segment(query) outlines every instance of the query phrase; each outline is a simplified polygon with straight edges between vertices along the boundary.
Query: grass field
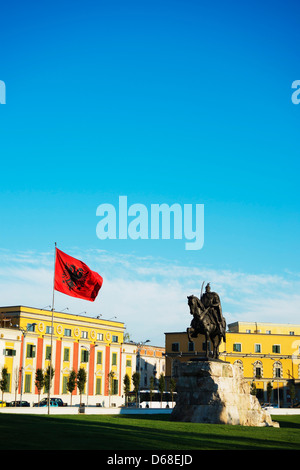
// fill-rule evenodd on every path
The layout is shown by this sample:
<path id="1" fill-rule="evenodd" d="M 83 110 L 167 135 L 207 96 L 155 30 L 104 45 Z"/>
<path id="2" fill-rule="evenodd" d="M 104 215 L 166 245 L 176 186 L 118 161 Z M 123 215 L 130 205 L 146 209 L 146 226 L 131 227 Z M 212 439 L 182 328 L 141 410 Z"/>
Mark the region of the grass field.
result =
<path id="1" fill-rule="evenodd" d="M 0 450 L 24 449 L 35 450 L 129 450 L 165 450 L 227 450 L 300 450 L 300 416 L 277 416 L 273 418 L 280 423 L 280 428 L 257 428 L 237 426 L 171 422 L 169 416 L 161 415 L 135 415 L 131 416 L 121 415 L 68 415 L 60 416 L 8 414 L 2 413 L 0 417 Z"/>

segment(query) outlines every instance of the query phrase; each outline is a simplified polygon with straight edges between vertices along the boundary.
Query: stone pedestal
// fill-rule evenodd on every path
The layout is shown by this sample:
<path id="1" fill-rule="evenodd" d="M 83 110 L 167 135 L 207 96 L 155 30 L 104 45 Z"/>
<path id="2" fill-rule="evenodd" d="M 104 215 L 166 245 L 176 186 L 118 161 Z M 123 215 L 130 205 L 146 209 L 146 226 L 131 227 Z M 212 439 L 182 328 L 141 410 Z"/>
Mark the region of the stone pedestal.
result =
<path id="1" fill-rule="evenodd" d="M 177 391 L 177 400 L 176 405 L 171 415 L 171 419 L 175 421 L 209 423 L 254 426 L 278 426 L 278 423 L 273 423 L 268 412 L 262 409 L 256 397 L 250 394 L 250 385 L 245 381 L 241 369 L 236 365 L 221 361 L 216 361 L 206 360 L 204 361 L 192 361 L 178 364 Z"/>

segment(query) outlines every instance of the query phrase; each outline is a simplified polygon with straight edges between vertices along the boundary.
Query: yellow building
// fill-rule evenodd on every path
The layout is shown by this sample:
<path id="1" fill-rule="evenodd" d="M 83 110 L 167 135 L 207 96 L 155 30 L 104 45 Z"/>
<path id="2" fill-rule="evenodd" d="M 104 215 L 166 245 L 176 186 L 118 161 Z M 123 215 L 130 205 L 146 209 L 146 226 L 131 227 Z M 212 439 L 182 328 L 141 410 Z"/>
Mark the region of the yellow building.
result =
<path id="1" fill-rule="evenodd" d="M 137 348 L 136 343 L 132 342 L 124 342 L 122 346 L 122 360 L 123 362 L 122 369 L 124 372 L 124 376 L 127 374 L 130 379 L 130 390 L 133 390 L 132 376 L 133 374 L 136 370 L 136 350 Z"/>
<path id="2" fill-rule="evenodd" d="M 164 376 L 165 368 L 165 348 L 131 341 L 129 342 L 125 342 L 122 346 L 123 355 L 122 355 L 124 363 L 123 365 L 123 369 L 127 375 L 131 378 L 134 372 L 137 371 L 140 375 L 140 389 L 149 389 L 151 375 L 154 379 L 154 385 L 156 386 L 161 372 Z M 131 379 L 130 385 L 130 390 L 133 390 L 133 384 Z"/>
<path id="3" fill-rule="evenodd" d="M 291 384 L 296 385 L 296 391 L 299 396 L 298 386 L 300 382 L 300 325 L 269 323 L 247 322 L 237 322 L 228 325 L 228 330 L 226 334 L 226 343 L 222 342 L 220 346 L 220 359 L 237 364 L 242 368 L 245 377 L 248 382 L 256 387 L 257 396 L 261 402 L 267 402 L 267 391 L 268 383 L 272 384 L 273 390 L 271 400 L 276 406 L 280 401 L 280 406 L 289 406 L 291 402 L 290 393 Z M 168 379 L 176 375 L 176 361 L 186 361 L 200 355 L 205 356 L 205 343 L 204 336 L 199 336 L 191 344 L 185 331 L 175 333 L 166 333 L 166 375 Z M 300 399 L 298 395 L 296 402 Z"/>
<path id="4" fill-rule="evenodd" d="M 122 349 L 124 326 L 122 322 L 84 316 L 54 311 L 52 320 L 52 311 L 21 306 L 0 307 L 0 369 L 6 366 L 9 376 L 9 382 L 8 389 L 5 393 L 5 401 L 18 400 L 20 396 L 31 404 L 38 401 L 38 393 L 35 383 L 35 374 L 37 369 L 46 369 L 50 364 L 50 357 L 52 349 L 52 366 L 54 370 L 51 392 L 51 396 L 59 397 L 66 401 L 70 399 L 70 395 L 67 390 L 67 382 L 69 375 L 72 370 L 78 371 L 81 367 L 86 369 L 87 379 L 84 403 L 107 405 L 110 400 L 118 406 L 123 401 L 122 396 L 123 390 Z M 72 404 L 79 403 L 80 397 L 76 389 L 72 397 Z"/>

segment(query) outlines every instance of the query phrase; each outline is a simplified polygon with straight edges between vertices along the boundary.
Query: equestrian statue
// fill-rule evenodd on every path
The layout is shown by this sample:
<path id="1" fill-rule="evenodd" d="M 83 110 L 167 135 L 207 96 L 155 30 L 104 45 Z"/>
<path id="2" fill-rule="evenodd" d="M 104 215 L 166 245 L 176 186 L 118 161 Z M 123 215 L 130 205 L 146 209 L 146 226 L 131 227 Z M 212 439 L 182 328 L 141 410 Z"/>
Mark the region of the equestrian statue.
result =
<path id="1" fill-rule="evenodd" d="M 213 346 L 212 358 L 218 359 L 219 355 L 219 348 L 222 338 L 226 343 L 226 321 L 222 314 L 222 309 L 220 299 L 218 294 L 211 291 L 209 282 L 205 289 L 205 293 L 202 294 L 203 284 L 202 285 L 200 299 L 193 295 L 187 297 L 191 315 L 194 315 L 190 326 L 187 330 L 189 341 L 193 341 L 192 338 L 196 338 L 199 334 L 205 335 L 206 347 L 206 357 L 208 360 L 209 354 L 209 339 Z"/>

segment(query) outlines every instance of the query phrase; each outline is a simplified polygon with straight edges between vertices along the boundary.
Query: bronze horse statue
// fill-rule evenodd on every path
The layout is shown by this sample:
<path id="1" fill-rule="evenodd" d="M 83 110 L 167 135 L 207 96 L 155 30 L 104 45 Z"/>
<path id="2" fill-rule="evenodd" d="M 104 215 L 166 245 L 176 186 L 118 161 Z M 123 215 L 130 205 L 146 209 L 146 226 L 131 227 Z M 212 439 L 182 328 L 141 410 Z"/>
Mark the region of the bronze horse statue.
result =
<path id="1" fill-rule="evenodd" d="M 215 305 L 205 307 L 199 298 L 193 295 L 187 297 L 188 299 L 188 304 L 190 308 L 190 312 L 193 316 L 190 327 L 187 330 L 189 341 L 192 341 L 192 338 L 196 338 L 199 334 L 203 334 L 205 336 L 206 346 L 206 356 L 208 359 L 209 353 L 208 344 L 210 339 L 213 346 L 213 352 L 212 357 L 217 360 L 219 356 L 219 348 L 222 338 L 226 343 L 226 334 L 225 336 L 226 324 L 225 319 L 218 312 L 216 307 L 218 307 L 220 312 L 221 307 L 220 303 Z"/>

